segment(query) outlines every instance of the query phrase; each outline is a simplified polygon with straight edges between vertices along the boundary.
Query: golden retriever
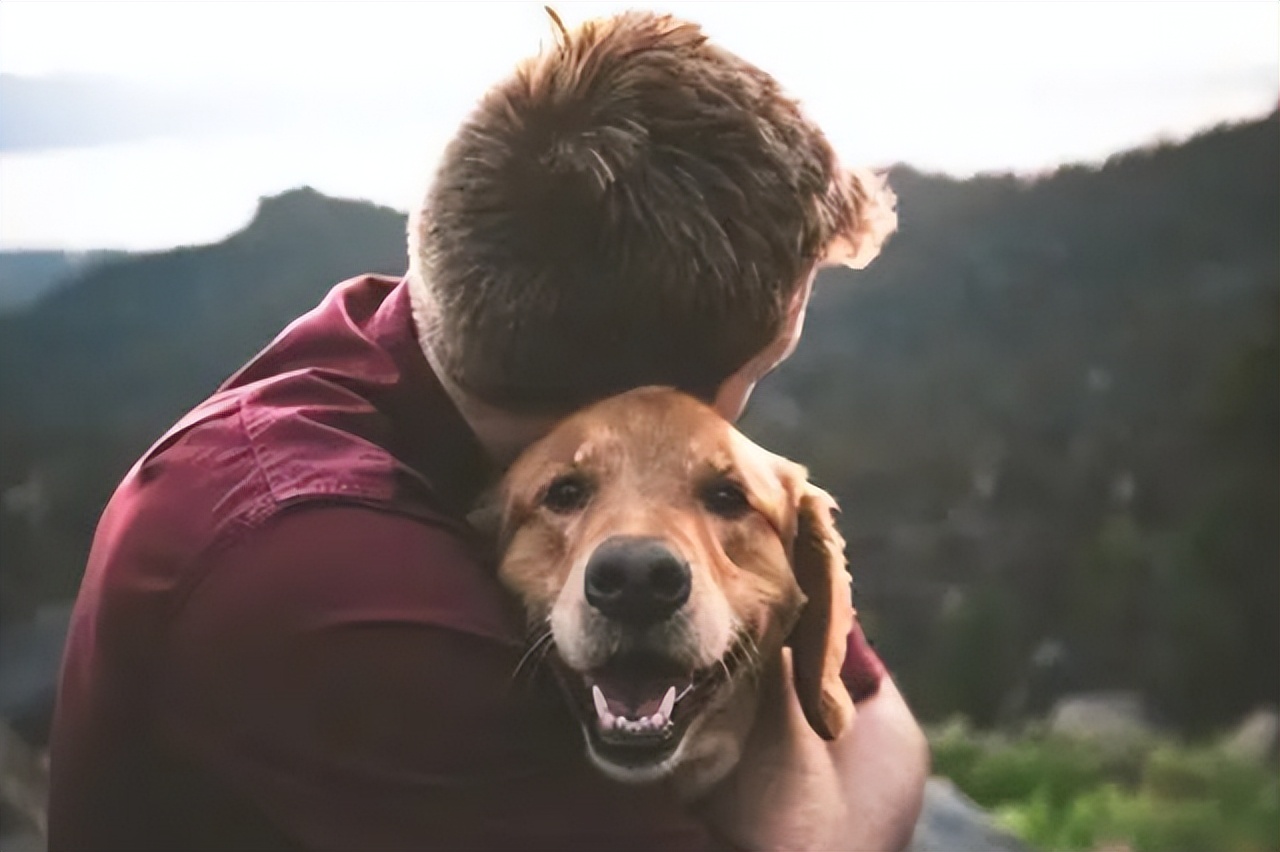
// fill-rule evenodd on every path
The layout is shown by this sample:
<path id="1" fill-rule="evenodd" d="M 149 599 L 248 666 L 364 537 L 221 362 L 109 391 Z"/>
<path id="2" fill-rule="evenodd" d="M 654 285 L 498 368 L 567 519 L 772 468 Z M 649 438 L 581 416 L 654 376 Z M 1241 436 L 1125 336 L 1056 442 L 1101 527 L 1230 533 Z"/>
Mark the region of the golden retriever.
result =
<path id="1" fill-rule="evenodd" d="M 780 677 L 783 647 L 790 646 L 796 693 L 810 726 L 825 739 L 837 738 L 851 723 L 855 709 L 839 676 L 854 612 L 841 538 L 833 522 L 834 500 L 808 481 L 805 469 L 752 443 L 708 406 L 668 388 L 643 388 L 605 400 L 573 415 L 520 455 L 500 487 L 500 578 L 525 606 L 536 653 L 546 653 L 581 723 L 591 759 L 606 775 L 628 782 L 670 781 L 691 799 L 724 777 L 737 762 L 753 720 L 763 677 Z"/>

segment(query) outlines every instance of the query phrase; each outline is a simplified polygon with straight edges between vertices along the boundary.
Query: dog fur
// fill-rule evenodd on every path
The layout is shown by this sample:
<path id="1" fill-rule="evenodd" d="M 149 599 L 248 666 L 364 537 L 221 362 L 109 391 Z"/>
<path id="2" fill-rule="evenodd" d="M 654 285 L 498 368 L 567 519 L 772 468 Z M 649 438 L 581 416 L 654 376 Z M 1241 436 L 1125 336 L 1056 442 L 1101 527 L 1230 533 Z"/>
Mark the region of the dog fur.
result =
<path id="1" fill-rule="evenodd" d="M 753 721 L 761 677 L 772 676 L 785 644 L 791 647 L 795 688 L 807 721 L 823 738 L 834 739 L 851 725 L 855 709 L 839 675 L 854 614 L 841 537 L 832 519 L 836 504 L 827 493 L 809 483 L 805 469 L 752 443 L 708 406 L 670 389 L 645 388 L 611 398 L 571 416 L 517 459 L 501 485 L 500 579 L 523 603 L 534 641 L 553 644 L 552 658 L 581 715 L 590 755 L 605 773 L 630 783 L 669 779 L 690 798 L 698 796 L 733 769 Z M 717 672 L 697 714 L 683 728 L 678 748 L 650 766 L 619 766 L 600 754 L 590 729 L 593 721 L 582 680 L 640 647 L 693 674 Z M 640 536 L 661 542 L 688 565 L 692 586 L 686 603 L 663 622 L 638 631 L 613 622 L 590 605 L 583 590 L 585 566 L 602 543 L 616 536 Z M 580 506 L 547 505 L 549 490 L 569 481 L 581 489 Z"/>

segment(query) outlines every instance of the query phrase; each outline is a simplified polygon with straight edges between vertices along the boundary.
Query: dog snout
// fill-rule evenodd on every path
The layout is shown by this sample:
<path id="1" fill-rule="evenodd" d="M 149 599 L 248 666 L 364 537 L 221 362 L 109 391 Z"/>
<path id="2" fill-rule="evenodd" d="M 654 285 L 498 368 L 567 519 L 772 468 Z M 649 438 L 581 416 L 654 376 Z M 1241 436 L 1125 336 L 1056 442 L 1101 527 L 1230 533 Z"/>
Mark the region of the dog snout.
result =
<path id="1" fill-rule="evenodd" d="M 653 624 L 668 618 L 687 602 L 691 589 L 691 573 L 688 564 L 676 555 L 660 539 L 616 536 L 603 542 L 589 559 L 585 573 L 585 594 L 589 604 L 610 619 L 635 626 Z"/>

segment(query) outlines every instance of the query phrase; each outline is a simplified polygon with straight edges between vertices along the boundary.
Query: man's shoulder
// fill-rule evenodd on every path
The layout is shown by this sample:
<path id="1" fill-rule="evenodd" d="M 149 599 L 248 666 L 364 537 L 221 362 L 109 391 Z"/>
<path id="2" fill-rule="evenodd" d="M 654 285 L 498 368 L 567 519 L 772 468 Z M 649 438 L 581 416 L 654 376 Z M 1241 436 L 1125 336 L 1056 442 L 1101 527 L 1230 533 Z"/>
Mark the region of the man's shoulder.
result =
<path id="1" fill-rule="evenodd" d="M 281 377 L 245 392 L 224 390 L 193 410 L 141 458 L 115 492 L 100 522 L 88 569 L 89 575 L 100 574 L 108 586 L 132 586 L 131 576 L 154 571 L 181 598 L 185 588 L 200 584 L 224 551 L 237 551 L 239 560 L 269 562 L 255 555 L 264 549 L 282 564 L 262 567 L 281 577 L 289 575 L 279 543 L 287 539 L 300 559 L 318 559 L 308 541 L 316 541 L 314 518 L 344 530 L 349 540 L 369 547 L 364 560 L 390 564 L 409 552 L 421 563 L 440 563 L 439 571 L 449 571 L 481 551 L 478 538 L 461 514 L 441 504 L 427 479 L 401 461 L 391 450 L 346 425 L 357 405 L 363 408 L 355 417 L 366 430 L 377 433 L 383 415 L 372 406 L 348 399 L 340 411 L 316 376 L 296 375 Z M 329 560 L 358 561 L 349 547 L 328 551 Z M 283 399 L 308 401 L 306 405 L 281 405 Z M 368 530 L 392 536 L 380 543 Z M 354 576 L 360 565 L 345 567 Z M 307 578 L 296 573 L 289 582 Z"/>
<path id="2" fill-rule="evenodd" d="M 395 411 L 385 410 L 371 385 L 377 381 L 353 367 L 345 372 L 320 366 L 280 370 L 247 383 L 226 385 L 183 417 L 139 459 L 120 487 L 113 502 L 123 504 L 130 515 L 148 504 L 162 503 L 170 511 L 183 506 L 209 526 L 211 544 L 230 532 L 255 527 L 285 508 L 309 502 L 340 502 L 375 507 L 441 523 L 458 523 L 463 511 L 441 497 L 431 471 L 412 464 L 404 457 L 427 446 L 438 455 L 449 454 L 450 430 L 417 423 L 416 446 L 406 449 Z"/>
<path id="3" fill-rule="evenodd" d="M 274 633 L 293 636 L 346 629 L 397 626 L 412 634 L 414 628 L 446 629 L 513 646 L 521 644 L 520 614 L 502 590 L 484 542 L 457 527 L 359 503 L 308 503 L 290 506 L 205 559 L 198 585 L 182 600 L 181 619 L 195 618 L 239 630 L 246 622 L 257 622 Z"/>
<path id="4" fill-rule="evenodd" d="M 191 546 L 219 546 L 228 538 L 259 525 L 283 509 L 310 500 L 384 506 L 419 515 L 429 514 L 421 494 L 399 494 L 409 477 L 399 476 L 397 460 L 387 449 L 343 429 L 340 420 L 331 415 L 322 383 L 300 375 L 285 377 L 250 390 L 221 391 L 189 412 L 143 455 L 124 478 L 107 509 L 102 522 L 121 521 L 153 533 L 161 515 L 168 525 L 186 529 Z M 262 401 L 262 396 L 305 398 L 309 403 L 298 410 Z M 366 421 L 379 415 L 371 408 L 365 414 Z"/>
<path id="5" fill-rule="evenodd" d="M 233 482 L 220 484 L 233 499 L 219 501 L 219 511 L 255 521 L 283 506 L 314 500 L 345 500 L 435 519 L 465 514 L 470 493 L 479 490 L 483 473 L 474 439 L 435 378 L 419 349 L 405 285 L 377 276 L 363 276 L 337 285 L 317 307 L 295 321 L 209 398 L 180 421 L 140 462 L 139 470 L 157 466 L 182 485 L 183 473 L 206 477 L 231 460 L 238 481 L 248 484 L 237 493 Z"/>

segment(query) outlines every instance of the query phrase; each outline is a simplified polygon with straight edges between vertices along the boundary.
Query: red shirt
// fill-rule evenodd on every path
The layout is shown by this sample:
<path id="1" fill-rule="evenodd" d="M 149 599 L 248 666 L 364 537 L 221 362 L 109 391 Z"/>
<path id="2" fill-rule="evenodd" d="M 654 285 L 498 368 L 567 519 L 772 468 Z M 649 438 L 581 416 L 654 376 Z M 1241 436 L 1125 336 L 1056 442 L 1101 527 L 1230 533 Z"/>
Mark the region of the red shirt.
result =
<path id="1" fill-rule="evenodd" d="M 609 782 L 587 763 L 580 733 L 544 671 L 512 679 L 523 647 L 521 616 L 499 585 L 482 543 L 460 518 L 493 476 L 476 441 L 445 395 L 417 345 L 404 283 L 366 276 L 340 285 L 148 451 L 121 483 L 99 523 L 71 625 L 51 739 L 50 850 L 231 849 L 381 850 L 386 849 L 708 849 L 717 841 L 660 790 Z M 857 699 L 874 692 L 883 668 L 855 628 L 844 675 Z"/>

